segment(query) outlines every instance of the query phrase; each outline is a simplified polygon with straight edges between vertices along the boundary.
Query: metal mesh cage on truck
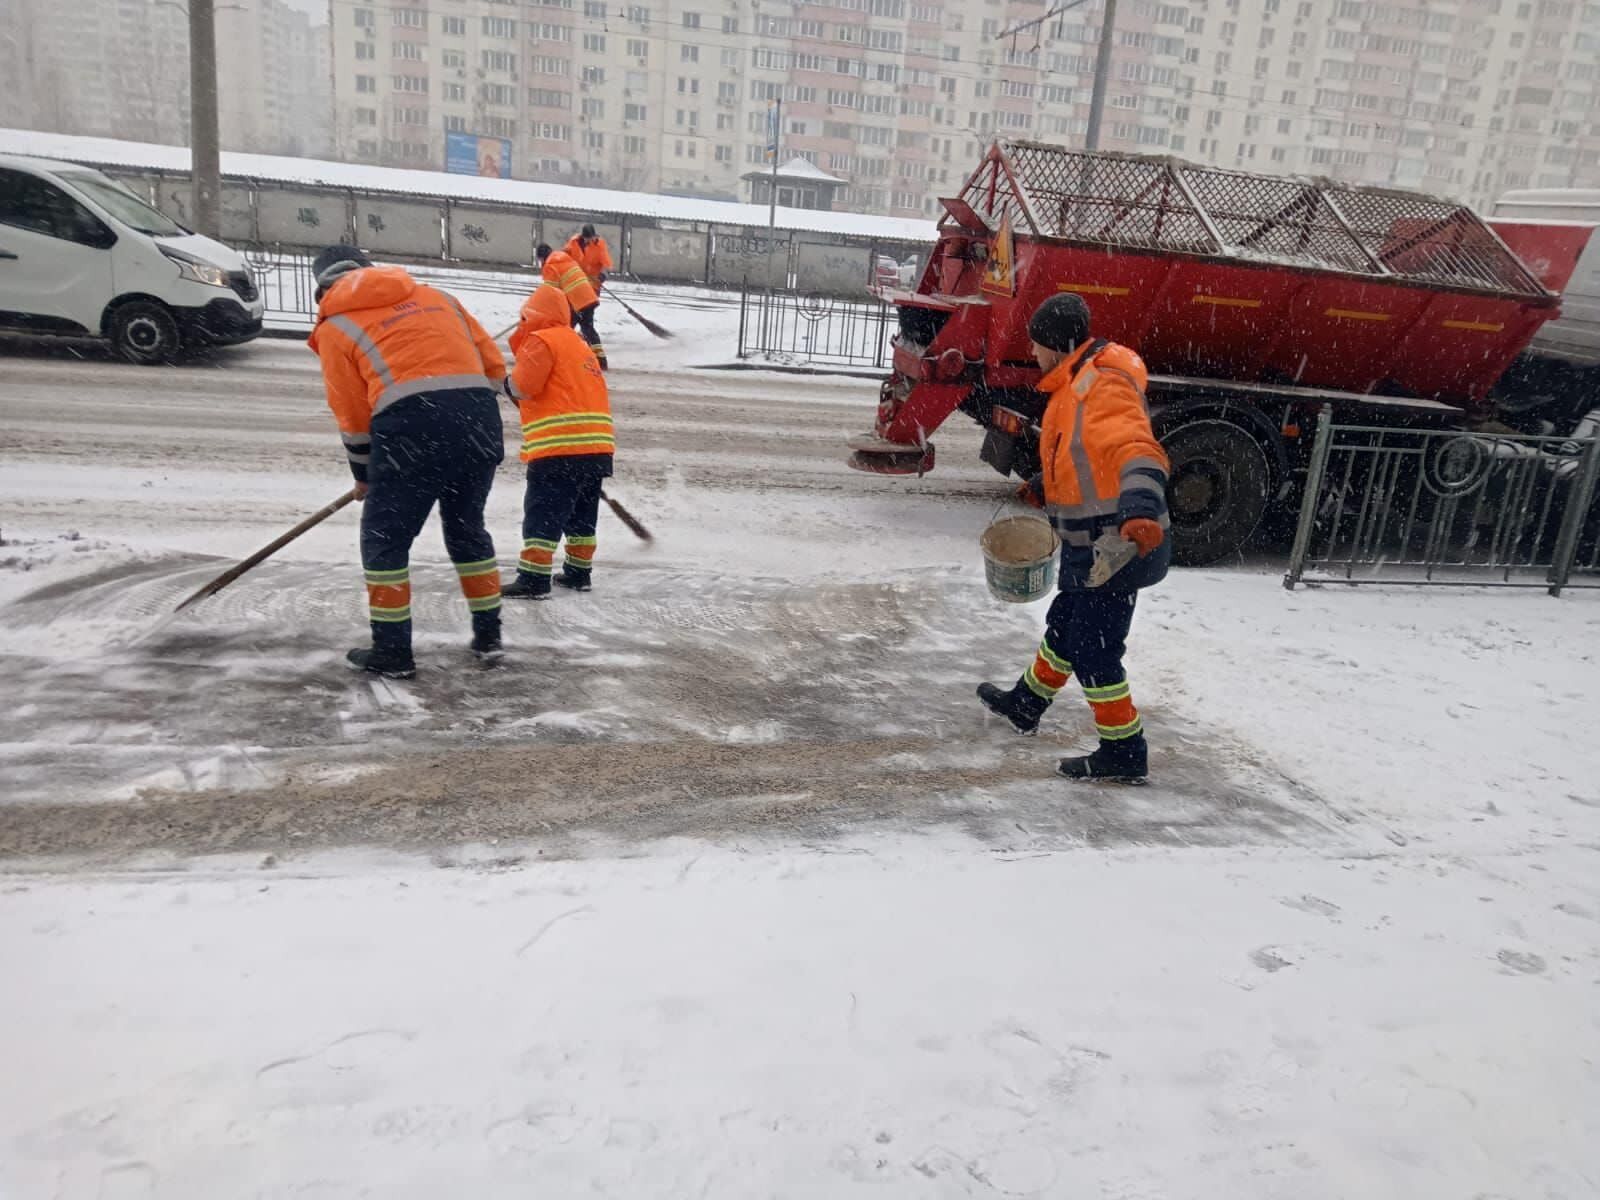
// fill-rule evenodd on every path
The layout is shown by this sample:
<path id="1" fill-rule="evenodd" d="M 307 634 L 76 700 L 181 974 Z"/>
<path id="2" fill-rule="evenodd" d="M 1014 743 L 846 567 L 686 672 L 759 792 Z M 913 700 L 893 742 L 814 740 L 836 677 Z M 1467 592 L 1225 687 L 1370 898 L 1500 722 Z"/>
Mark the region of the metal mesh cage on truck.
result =
<path id="1" fill-rule="evenodd" d="M 1551 294 L 1470 208 L 1426 195 L 1201 167 L 1173 159 L 1115 153 L 1089 153 L 1038 143 L 999 141 L 963 189 L 960 200 L 994 229 L 1007 217 L 1018 233 L 1100 245 L 1202 255 L 1344 273 L 1424 286 L 1523 298 L 1546 298 Z"/>

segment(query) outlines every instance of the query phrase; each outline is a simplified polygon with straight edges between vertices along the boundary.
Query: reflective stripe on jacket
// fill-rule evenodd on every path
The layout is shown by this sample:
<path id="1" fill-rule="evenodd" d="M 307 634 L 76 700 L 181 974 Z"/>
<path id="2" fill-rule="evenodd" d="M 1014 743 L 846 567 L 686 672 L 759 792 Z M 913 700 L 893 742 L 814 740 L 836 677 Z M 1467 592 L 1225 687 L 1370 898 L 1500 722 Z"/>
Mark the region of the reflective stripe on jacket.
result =
<path id="1" fill-rule="evenodd" d="M 1091 544 L 1098 535 L 1133 518 L 1149 518 L 1169 528 L 1165 491 L 1170 462 L 1152 430 L 1144 396 L 1149 376 L 1141 359 L 1130 348 L 1114 343 L 1091 341 L 1055 367 L 1038 384 L 1051 397 L 1041 425 L 1040 450 L 1045 511 L 1064 544 L 1063 586 L 1092 562 Z M 1124 569 L 1122 586 L 1143 586 L 1163 576 L 1170 549 L 1164 544 L 1162 551 Z"/>
<path id="2" fill-rule="evenodd" d="M 544 262 L 542 274 L 544 280 L 554 284 L 564 292 L 572 310 L 578 312 L 598 302 L 598 297 L 583 267 L 567 253 L 557 250 L 551 252 Z"/>
<path id="3" fill-rule="evenodd" d="M 415 281 L 400 267 L 368 267 L 341 275 L 328 289 L 319 303 L 318 321 L 308 343 L 321 361 L 329 405 L 335 415 L 353 465 L 363 464 L 369 451 L 372 418 L 398 400 L 425 392 L 494 387 L 506 376 L 504 359 L 494 341 L 454 297 Z"/>
<path id="4" fill-rule="evenodd" d="M 567 307 L 561 291 L 552 285 L 541 285 L 524 307 L 518 333 L 516 359 L 509 378 L 511 395 L 518 401 L 522 424 L 522 461 L 566 455 L 612 455 L 615 449 L 613 423 L 607 388 L 595 354 L 582 337 L 571 328 Z"/>
<path id="5" fill-rule="evenodd" d="M 611 270 L 613 262 L 604 238 L 595 237 L 584 247 L 579 235 L 575 235 L 565 245 L 564 252 L 575 260 L 582 269 L 593 287 L 598 291 L 602 274 Z"/>

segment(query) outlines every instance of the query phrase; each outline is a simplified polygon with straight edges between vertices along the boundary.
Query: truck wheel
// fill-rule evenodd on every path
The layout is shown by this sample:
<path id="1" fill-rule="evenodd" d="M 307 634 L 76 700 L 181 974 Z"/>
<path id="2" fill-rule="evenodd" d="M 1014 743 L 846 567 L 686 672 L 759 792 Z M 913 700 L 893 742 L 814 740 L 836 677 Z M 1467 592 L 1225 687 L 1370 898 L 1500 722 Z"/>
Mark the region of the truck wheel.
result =
<path id="1" fill-rule="evenodd" d="M 1171 463 L 1167 496 L 1172 527 L 1174 561 L 1181 565 L 1206 565 L 1238 552 L 1256 528 L 1266 510 L 1270 488 L 1270 470 L 1264 450 L 1246 430 L 1225 421 L 1205 420 L 1182 425 L 1161 438 Z"/>
<path id="2" fill-rule="evenodd" d="M 109 334 L 116 350 L 127 361 L 140 365 L 157 365 L 173 361 L 181 351 L 181 336 L 176 322 L 170 311 L 159 302 L 139 300 L 120 305 L 113 313 L 109 322 Z"/>

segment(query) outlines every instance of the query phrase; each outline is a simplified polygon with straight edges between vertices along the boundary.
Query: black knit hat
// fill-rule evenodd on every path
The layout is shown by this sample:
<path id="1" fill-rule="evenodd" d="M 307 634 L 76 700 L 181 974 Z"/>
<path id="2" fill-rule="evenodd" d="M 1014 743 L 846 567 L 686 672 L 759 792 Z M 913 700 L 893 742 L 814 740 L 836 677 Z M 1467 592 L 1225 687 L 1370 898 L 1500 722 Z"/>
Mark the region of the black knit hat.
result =
<path id="1" fill-rule="evenodd" d="M 594 239 L 598 237 L 594 224 L 585 224 L 581 230 L 580 236 L 584 238 Z"/>
<path id="2" fill-rule="evenodd" d="M 1028 332 L 1033 342 L 1050 349 L 1065 353 L 1073 350 L 1089 337 L 1090 315 L 1086 302 L 1077 293 L 1063 292 L 1047 298 L 1035 311 L 1028 325 Z"/>
<path id="3" fill-rule="evenodd" d="M 325 248 L 315 256 L 312 266 L 312 274 L 317 284 L 325 289 L 340 275 L 352 270 L 372 266 L 371 260 L 357 247 L 344 244 L 335 244 Z"/>

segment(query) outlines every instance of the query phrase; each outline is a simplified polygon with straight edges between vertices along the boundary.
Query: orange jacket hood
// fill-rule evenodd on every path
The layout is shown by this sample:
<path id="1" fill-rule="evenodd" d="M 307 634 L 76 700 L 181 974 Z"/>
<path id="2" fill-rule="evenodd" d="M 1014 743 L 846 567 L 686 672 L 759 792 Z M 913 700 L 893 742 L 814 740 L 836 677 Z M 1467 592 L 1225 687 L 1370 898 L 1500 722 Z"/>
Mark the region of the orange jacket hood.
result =
<path id="1" fill-rule="evenodd" d="M 521 312 L 521 324 L 524 331 L 571 326 L 571 310 L 565 295 L 559 287 L 549 283 L 543 283 L 532 292 Z"/>
<path id="2" fill-rule="evenodd" d="M 349 272 L 336 279 L 323 295 L 318 308 L 319 319 L 357 310 L 389 306 L 407 299 L 419 286 L 403 267 L 379 266 L 363 268 Z"/>

